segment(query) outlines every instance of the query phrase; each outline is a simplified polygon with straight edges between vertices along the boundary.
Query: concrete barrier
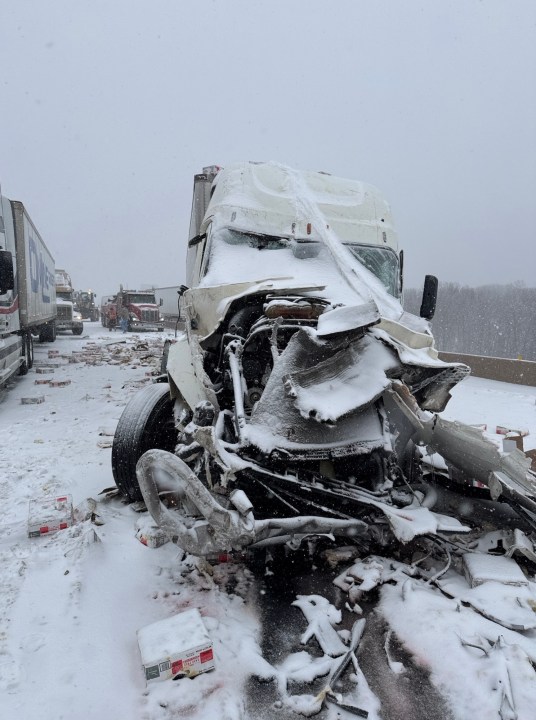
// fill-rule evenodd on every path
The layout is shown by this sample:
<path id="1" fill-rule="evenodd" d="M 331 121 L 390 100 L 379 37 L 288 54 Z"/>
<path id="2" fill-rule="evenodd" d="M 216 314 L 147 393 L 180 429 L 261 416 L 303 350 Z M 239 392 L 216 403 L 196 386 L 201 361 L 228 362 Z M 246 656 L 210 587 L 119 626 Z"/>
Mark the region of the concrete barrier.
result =
<path id="1" fill-rule="evenodd" d="M 175 315 L 164 314 L 164 326 L 166 329 L 173 330 L 177 329 L 177 330 L 181 331 L 185 329 L 185 324 L 184 320 Z"/>
<path id="2" fill-rule="evenodd" d="M 468 365 L 471 369 L 471 373 L 475 376 L 504 382 L 529 386 L 536 386 L 536 362 L 501 358 L 488 357 L 465 354 L 443 352 L 439 352 L 439 358 L 447 362 L 459 362 Z"/>

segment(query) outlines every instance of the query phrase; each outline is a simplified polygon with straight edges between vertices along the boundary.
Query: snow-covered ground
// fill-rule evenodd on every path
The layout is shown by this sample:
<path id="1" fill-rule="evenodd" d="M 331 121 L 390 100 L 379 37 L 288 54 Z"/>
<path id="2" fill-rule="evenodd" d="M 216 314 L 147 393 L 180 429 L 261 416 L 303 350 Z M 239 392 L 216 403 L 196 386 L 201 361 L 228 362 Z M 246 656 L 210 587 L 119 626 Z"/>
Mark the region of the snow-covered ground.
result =
<path id="1" fill-rule="evenodd" d="M 320 708 L 321 699 L 303 687 L 320 675 L 328 679 L 346 648 L 350 632 L 337 631 L 337 620 L 349 597 L 341 592 L 339 607 L 313 594 L 297 599 L 296 620 L 299 632 L 324 638 L 320 655 L 314 639 L 272 664 L 262 657 L 259 593 L 266 592 L 243 564 L 231 563 L 212 567 L 186 556 L 172 543 L 151 550 L 134 537 L 140 515 L 119 500 L 99 493 L 112 485 L 110 440 L 126 402 L 158 366 L 160 348 L 167 333 L 138 336 L 105 332 L 98 323 L 85 323 L 86 336 L 60 335 L 54 344 L 35 345 L 35 363 L 57 363 L 52 374 L 32 372 L 14 382 L 0 397 L 0 494 L 2 517 L 0 524 L 0 718 L 40 719 L 163 720 L 174 718 L 288 718 L 292 708 L 309 714 Z M 378 611 L 448 703 L 454 718 L 512 718 L 531 720 L 536 704 L 536 630 L 516 631 L 482 616 L 471 608 L 480 601 L 465 588 L 457 588 L 454 598 L 377 560 L 368 564 L 369 579 L 390 572 L 394 578 L 380 590 Z M 146 686 L 135 633 L 142 627 L 193 607 L 199 608 L 214 645 L 216 670 L 192 679 L 156 682 Z M 475 424 L 486 424 L 492 439 L 497 425 L 527 428 L 526 449 L 536 447 L 536 389 L 470 378 L 454 389 L 445 417 Z M 72 527 L 40 537 L 27 537 L 28 504 L 34 497 L 72 495 L 76 520 Z M 348 699 L 368 710 L 370 718 L 396 719 L 408 716 L 401 706 L 397 715 L 383 707 L 356 666 L 350 667 L 354 688 Z M 262 716 L 251 704 L 250 676 L 271 681 L 277 699 Z M 505 596 L 499 602 L 516 601 L 527 617 L 536 604 L 532 582 L 523 587 L 499 587 L 493 597 Z M 329 703 L 319 717 L 356 717 Z M 405 667 L 392 657 L 386 671 L 394 678 L 404 675 Z M 58 388 L 34 383 L 44 379 L 72 381 Z M 22 398 L 45 396 L 42 404 L 22 404 Z M 337 568 L 336 575 L 356 562 L 351 560 Z M 97 501 L 93 516 L 87 498 Z M 60 356 L 48 359 L 49 350 L 58 351 Z"/>

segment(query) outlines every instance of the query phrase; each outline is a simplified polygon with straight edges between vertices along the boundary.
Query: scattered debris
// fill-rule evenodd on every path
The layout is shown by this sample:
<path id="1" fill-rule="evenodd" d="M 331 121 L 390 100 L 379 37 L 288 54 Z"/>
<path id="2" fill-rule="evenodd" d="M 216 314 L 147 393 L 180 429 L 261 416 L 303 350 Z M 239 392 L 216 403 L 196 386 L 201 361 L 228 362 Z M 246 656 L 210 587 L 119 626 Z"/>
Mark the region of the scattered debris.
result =
<path id="1" fill-rule="evenodd" d="M 120 492 L 116 486 L 112 486 L 112 487 L 105 488 L 98 493 L 99 495 L 103 495 L 106 500 L 110 500 L 120 495 Z"/>
<path id="2" fill-rule="evenodd" d="M 506 557 L 512 557 L 514 553 L 519 552 L 526 558 L 536 565 L 536 554 L 533 544 L 527 535 L 518 528 L 511 530 L 503 530 L 493 531 L 482 535 L 471 549 L 477 550 L 478 552 L 485 553 L 496 551 L 497 553 L 503 551 Z"/>
<path id="3" fill-rule="evenodd" d="M 96 510 L 97 502 L 92 498 L 87 498 L 75 507 L 73 511 L 73 515 L 74 521 L 78 523 L 88 520 L 93 520 L 96 516 Z"/>
<path id="4" fill-rule="evenodd" d="M 198 609 L 194 608 L 144 627 L 137 632 L 138 642 L 146 681 L 173 679 L 184 677 L 192 678 L 199 674 L 215 669 L 213 646 Z"/>
<path id="5" fill-rule="evenodd" d="M 511 433 L 518 435 L 522 437 L 525 437 L 529 435 L 529 430 L 522 428 L 517 428 L 504 426 L 496 426 L 496 431 L 495 429 L 496 434 L 503 435 L 507 435 Z"/>
<path id="6" fill-rule="evenodd" d="M 71 380 L 69 379 L 65 379 L 67 380 L 53 380 L 49 381 L 49 386 L 58 388 L 61 387 L 65 387 L 71 384 Z"/>
<path id="7" fill-rule="evenodd" d="M 113 437 L 115 433 L 115 429 L 111 428 L 100 427 L 98 431 L 99 436 L 106 436 Z"/>
<path id="8" fill-rule="evenodd" d="M 338 547 L 329 548 L 323 551 L 321 556 L 325 561 L 328 567 L 332 569 L 343 563 L 347 563 L 355 559 L 359 555 L 359 550 L 354 546 L 344 546 Z"/>
<path id="9" fill-rule="evenodd" d="M 342 655 L 346 652 L 346 648 L 332 625 L 341 623 L 341 611 L 336 609 L 327 599 L 322 596 L 316 595 L 304 596 L 300 594 L 292 604 L 300 609 L 308 622 L 308 626 L 301 638 L 301 643 L 305 644 L 314 636 L 323 652 L 327 655 L 334 657 Z"/>
<path id="10" fill-rule="evenodd" d="M 517 712 L 515 700 L 515 686 L 520 683 L 512 683 L 513 678 L 524 676 L 528 659 L 524 652 L 517 647 L 513 647 L 505 641 L 504 636 L 500 636 L 494 641 L 479 637 L 472 641 L 460 640 L 463 647 L 482 651 L 481 661 L 484 666 L 480 672 L 481 680 L 486 682 L 495 692 L 491 695 L 497 698 L 496 708 L 497 716 L 503 720 L 521 720 L 521 716 Z M 527 678 L 527 682 L 533 682 L 534 678 Z"/>
<path id="11" fill-rule="evenodd" d="M 21 404 L 25 405 L 34 404 L 40 404 L 45 402 L 45 396 L 36 396 L 34 397 L 22 397 L 21 400 Z"/>
<path id="12" fill-rule="evenodd" d="M 350 602 L 355 605 L 360 599 L 362 595 L 377 586 L 382 582 L 383 572 L 383 565 L 374 558 L 370 557 L 362 561 L 357 563 L 342 573 L 333 581 L 336 586 L 348 592 Z"/>
<path id="13" fill-rule="evenodd" d="M 54 368 L 46 367 L 36 367 L 34 371 L 38 374 L 49 374 L 54 373 Z"/>
<path id="14" fill-rule="evenodd" d="M 405 671 L 405 667 L 402 662 L 395 661 L 392 659 L 389 646 L 393 632 L 390 628 L 387 633 L 385 638 L 384 647 L 388 664 L 391 671 L 396 674 L 400 674 Z"/>

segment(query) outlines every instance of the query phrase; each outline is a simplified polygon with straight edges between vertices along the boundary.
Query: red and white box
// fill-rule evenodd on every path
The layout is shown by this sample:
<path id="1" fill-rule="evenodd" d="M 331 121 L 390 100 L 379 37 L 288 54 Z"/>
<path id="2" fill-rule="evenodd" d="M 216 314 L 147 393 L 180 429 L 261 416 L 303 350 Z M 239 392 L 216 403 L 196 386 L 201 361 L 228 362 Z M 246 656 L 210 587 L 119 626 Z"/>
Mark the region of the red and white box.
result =
<path id="1" fill-rule="evenodd" d="M 193 678 L 197 675 L 215 669 L 213 645 L 198 610 L 194 608 L 144 627 L 137 632 L 138 643 L 144 671 L 147 683 L 154 681 L 187 677 Z"/>
<path id="2" fill-rule="evenodd" d="M 170 540 L 169 536 L 159 527 L 155 523 L 152 517 L 148 516 L 141 516 L 136 524 L 136 531 L 135 536 L 142 544 L 150 548 L 157 548 L 169 542 Z"/>
<path id="3" fill-rule="evenodd" d="M 73 523 L 73 510 L 72 497 L 69 495 L 64 495 L 55 497 L 48 496 L 37 498 L 29 501 L 28 529 L 28 537 L 37 537 L 71 527 Z"/>

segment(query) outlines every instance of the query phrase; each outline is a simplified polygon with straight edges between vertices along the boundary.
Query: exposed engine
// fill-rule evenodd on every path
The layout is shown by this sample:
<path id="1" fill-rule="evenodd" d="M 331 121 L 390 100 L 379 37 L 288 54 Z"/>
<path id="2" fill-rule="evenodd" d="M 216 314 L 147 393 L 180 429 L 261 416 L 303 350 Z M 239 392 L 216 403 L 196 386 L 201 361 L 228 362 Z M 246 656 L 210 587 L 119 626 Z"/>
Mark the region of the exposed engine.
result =
<path id="1" fill-rule="evenodd" d="M 536 527 L 536 482 L 528 460 L 520 450 L 504 455 L 476 429 L 441 419 L 452 388 L 469 373 L 467 366 L 440 361 L 429 327 L 436 296 L 426 305 L 426 285 L 420 318 L 405 313 L 400 305 L 401 271 L 387 206 L 374 188 L 336 179 L 300 174 L 280 166 L 239 166 L 215 174 L 203 219 L 196 222 L 189 241 L 191 288 L 183 288 L 182 307 L 187 330 L 169 349 L 166 368 L 169 388 L 149 390 L 121 420 L 112 455 L 116 483 L 132 500 L 143 498 L 154 519 L 178 545 L 194 554 L 280 543 L 299 544 L 305 536 L 362 537 L 365 543 L 407 542 L 420 535 L 469 532 L 470 528 L 451 515 L 433 511 L 425 500 L 429 487 L 422 473 L 422 452 L 440 454 L 447 470 L 436 471 L 436 477 L 464 492 L 476 480 L 489 488 L 489 498 L 509 503 L 530 527 Z"/>

